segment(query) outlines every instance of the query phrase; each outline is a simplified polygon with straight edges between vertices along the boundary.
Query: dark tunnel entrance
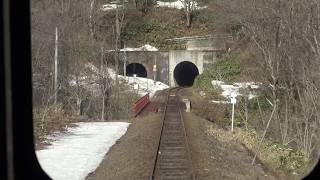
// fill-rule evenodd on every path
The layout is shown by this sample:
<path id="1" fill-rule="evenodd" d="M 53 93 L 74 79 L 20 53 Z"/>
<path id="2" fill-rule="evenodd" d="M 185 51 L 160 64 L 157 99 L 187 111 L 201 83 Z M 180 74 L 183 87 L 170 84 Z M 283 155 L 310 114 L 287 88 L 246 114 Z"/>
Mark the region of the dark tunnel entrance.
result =
<path id="1" fill-rule="evenodd" d="M 142 64 L 136 63 L 132 63 L 126 66 L 126 75 L 128 76 L 132 76 L 136 75 L 138 77 L 147 77 L 147 73 L 146 69 Z"/>
<path id="2" fill-rule="evenodd" d="M 194 82 L 195 79 L 199 74 L 198 68 L 194 64 L 190 62 L 185 61 L 180 63 L 175 67 L 174 72 L 174 78 L 178 85 L 181 86 L 185 87 L 192 86 Z"/>

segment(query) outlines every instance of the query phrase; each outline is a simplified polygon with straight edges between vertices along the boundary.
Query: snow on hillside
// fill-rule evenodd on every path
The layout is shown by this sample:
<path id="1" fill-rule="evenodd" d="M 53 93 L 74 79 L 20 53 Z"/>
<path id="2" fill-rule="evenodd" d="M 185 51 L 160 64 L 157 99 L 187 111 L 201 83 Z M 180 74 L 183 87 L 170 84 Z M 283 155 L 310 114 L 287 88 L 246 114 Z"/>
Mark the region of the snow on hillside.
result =
<path id="1" fill-rule="evenodd" d="M 185 1 L 183 0 L 177 0 L 173 2 L 171 2 L 157 1 L 157 5 L 155 6 L 160 7 L 165 7 L 179 9 L 184 9 L 185 7 Z M 196 9 L 202 9 L 207 8 L 206 6 L 202 7 L 200 7 L 196 1 L 192 2 L 191 1 L 191 6 L 192 6 Z"/>
<path id="2" fill-rule="evenodd" d="M 185 7 L 185 0 L 177 0 L 173 2 L 157 1 L 156 7 L 165 7 L 177 9 L 184 9 Z M 119 1 L 112 1 L 112 2 L 105 4 L 101 7 L 101 10 L 104 11 L 111 11 L 116 9 L 117 8 L 122 8 L 123 5 L 120 4 Z M 204 9 L 208 7 L 206 6 L 202 6 L 204 7 L 199 6 L 198 2 L 194 1 L 195 2 L 191 2 L 191 6 L 193 6 L 195 10 L 196 9 Z"/>
<path id="3" fill-rule="evenodd" d="M 130 123 L 118 122 L 82 122 L 80 123 L 76 123 L 77 127 L 69 128 L 66 135 L 55 137 L 53 143 L 46 149 L 35 151 L 39 162 L 44 171 L 54 180 L 77 180 L 84 179 L 88 174 L 96 169 L 112 145 L 123 135 L 124 135 Z"/>
<path id="4" fill-rule="evenodd" d="M 101 10 L 104 11 L 109 11 L 114 10 L 118 8 L 122 8 L 123 6 L 120 1 L 112 1 L 112 2 L 102 5 L 102 6 Z"/>
<path id="5" fill-rule="evenodd" d="M 148 44 L 146 44 L 142 46 L 137 48 L 128 47 L 120 49 L 119 51 L 123 52 L 128 51 L 159 51 L 157 48 Z M 113 50 L 107 50 L 105 51 L 111 52 L 116 51 L 112 49 Z"/>
<path id="6" fill-rule="evenodd" d="M 239 90 L 242 89 L 246 89 L 248 88 L 254 90 L 254 89 L 258 89 L 260 84 L 262 83 L 252 82 L 247 82 L 235 83 L 232 85 L 228 85 L 221 81 L 214 80 L 211 82 L 214 87 L 220 87 L 222 90 L 223 91 L 221 95 L 227 98 L 230 98 L 231 96 L 231 94 L 233 94 L 237 96 L 241 96 L 244 95 L 240 93 Z M 250 91 L 248 95 L 248 98 L 251 99 L 257 96 L 253 93 L 255 92 Z"/>
<path id="7" fill-rule="evenodd" d="M 122 78 L 127 81 L 129 85 L 141 95 L 145 95 L 146 93 L 150 93 L 150 98 L 151 96 L 152 98 L 156 91 L 158 91 L 169 88 L 169 86 L 161 82 L 157 81 L 155 82 L 151 79 L 139 77 L 127 77 L 119 76 Z"/>
<path id="8" fill-rule="evenodd" d="M 151 98 L 152 97 L 156 91 L 157 91 L 169 88 L 169 86 L 161 82 L 157 81 L 155 82 L 154 80 L 146 78 L 140 77 L 130 77 L 126 76 L 118 75 L 119 80 L 125 83 L 127 83 L 132 91 L 136 92 L 142 96 L 146 94 L 146 93 L 150 93 Z M 86 66 L 88 68 L 92 71 L 97 74 L 101 74 L 100 73 L 99 69 L 92 64 L 91 63 L 87 63 Z M 114 70 L 110 68 L 108 68 L 107 72 L 110 78 L 112 78 L 114 81 L 116 77 L 116 74 Z M 92 86 L 92 85 L 93 84 L 89 85 Z"/>
<path id="9" fill-rule="evenodd" d="M 150 93 L 150 97 L 154 97 L 153 96 L 155 93 L 157 91 L 169 88 L 169 86 L 161 82 L 157 81 L 155 82 L 154 80 L 146 78 L 140 77 L 134 77 L 118 75 L 118 78 L 122 81 L 126 83 L 130 86 L 131 90 L 135 91 L 142 96 L 146 94 L 146 93 Z M 115 79 L 116 74 L 113 69 L 108 69 L 108 72 L 111 78 Z"/>
<path id="10" fill-rule="evenodd" d="M 148 44 L 146 44 L 138 48 L 127 48 L 129 47 L 125 48 L 119 50 L 121 51 L 159 51 L 157 48 Z"/>

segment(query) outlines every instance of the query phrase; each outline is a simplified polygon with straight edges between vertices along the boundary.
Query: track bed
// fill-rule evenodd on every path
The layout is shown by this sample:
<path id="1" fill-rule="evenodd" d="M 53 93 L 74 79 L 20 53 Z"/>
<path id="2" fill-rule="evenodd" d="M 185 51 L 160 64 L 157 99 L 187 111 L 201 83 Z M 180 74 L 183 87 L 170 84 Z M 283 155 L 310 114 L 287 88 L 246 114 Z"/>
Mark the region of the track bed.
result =
<path id="1" fill-rule="evenodd" d="M 180 110 L 179 101 L 177 95 L 178 89 L 174 89 L 170 91 L 169 90 L 169 94 L 164 114 L 163 126 L 162 127 L 157 156 L 155 163 L 152 179 L 161 180 L 195 179 L 193 171 L 191 162 L 190 155 L 186 133 L 183 121 Z"/>

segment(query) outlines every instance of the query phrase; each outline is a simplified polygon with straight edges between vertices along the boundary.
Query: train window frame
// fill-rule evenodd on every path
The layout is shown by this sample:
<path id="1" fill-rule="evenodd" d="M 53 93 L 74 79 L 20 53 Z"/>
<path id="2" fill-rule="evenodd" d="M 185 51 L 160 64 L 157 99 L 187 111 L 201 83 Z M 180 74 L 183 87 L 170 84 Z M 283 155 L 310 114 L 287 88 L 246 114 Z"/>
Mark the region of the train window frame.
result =
<path id="1" fill-rule="evenodd" d="M 34 144 L 33 133 L 32 94 L 31 46 L 30 5 L 30 1 L 8 0 L 2 0 L 0 6 L 2 17 L 0 21 L 1 31 L 1 46 L 0 51 L 1 59 L 3 59 L 0 71 L 0 83 L 1 107 L 5 107 L 5 111 L 0 111 L 0 141 L 1 145 L 0 150 L 0 175 L 1 179 L 50 179 L 48 175 L 43 171 L 36 157 Z M 311 179 L 320 176 L 320 167 L 319 162 L 307 177 L 303 179 Z"/>
<path id="2" fill-rule="evenodd" d="M 33 135 L 32 106 L 31 51 L 30 1 L 8 0 L 3 0 L 1 3 L 1 12 L 2 16 L 1 21 L 1 56 L 3 60 L 1 71 L 1 89 L 2 107 L 5 107 L 5 111 L 1 111 L 1 122 L 0 126 L 1 138 L 1 168 L 0 172 L 1 178 L 10 180 L 17 179 L 50 179 L 48 175 L 43 171 L 37 160 L 35 152 Z"/>

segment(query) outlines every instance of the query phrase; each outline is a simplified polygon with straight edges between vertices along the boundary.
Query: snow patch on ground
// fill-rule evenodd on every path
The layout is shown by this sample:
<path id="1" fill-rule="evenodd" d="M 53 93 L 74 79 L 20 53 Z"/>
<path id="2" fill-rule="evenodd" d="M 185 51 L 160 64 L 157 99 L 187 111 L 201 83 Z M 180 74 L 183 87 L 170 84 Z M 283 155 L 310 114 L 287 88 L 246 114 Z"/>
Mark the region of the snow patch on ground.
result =
<path id="1" fill-rule="evenodd" d="M 180 10 L 185 8 L 185 0 L 177 0 L 173 2 L 171 2 L 157 1 L 156 7 L 166 7 L 170 8 L 179 9 Z M 110 11 L 114 10 L 118 8 L 122 8 L 124 6 L 118 1 L 112 1 L 112 2 L 102 5 L 101 10 L 104 11 Z M 195 2 L 191 2 L 191 5 L 194 9 L 195 10 L 197 9 L 198 10 L 207 8 L 207 6 L 199 6 L 198 2 L 194 1 Z"/>
<path id="2" fill-rule="evenodd" d="M 213 80 L 212 82 L 211 82 L 213 86 L 220 86 L 225 83 L 222 81 Z"/>
<path id="3" fill-rule="evenodd" d="M 153 96 L 155 93 L 157 91 L 169 88 L 169 86 L 161 82 L 146 78 L 142 77 L 134 77 L 128 76 L 118 75 L 119 80 L 122 81 L 126 82 L 130 87 L 131 89 L 132 90 L 143 96 L 148 93 L 150 93 L 150 97 L 154 97 Z M 116 74 L 114 70 L 110 68 L 108 68 L 108 73 L 110 77 L 114 80 L 115 80 Z"/>
<path id="4" fill-rule="evenodd" d="M 121 5 L 113 4 L 107 4 L 103 5 L 101 9 L 104 11 L 108 11 L 113 10 L 117 8 L 121 7 Z"/>
<path id="5" fill-rule="evenodd" d="M 146 78 L 138 77 L 129 77 L 119 76 L 122 78 L 127 81 L 130 87 L 131 87 L 138 92 L 138 94 L 142 95 L 142 96 L 149 92 L 151 98 L 152 97 L 155 93 L 157 91 L 169 88 L 169 86 L 161 82 L 157 81 L 155 82 L 154 80 Z"/>
<path id="6" fill-rule="evenodd" d="M 231 98 L 231 95 L 234 94 L 236 95 L 234 96 L 238 96 L 242 94 L 239 93 L 239 89 L 241 88 L 231 85 L 221 85 L 220 87 L 222 88 L 223 92 L 222 91 L 222 96 L 229 98 Z"/>
<path id="7" fill-rule="evenodd" d="M 245 88 L 258 89 L 262 83 L 252 82 L 242 82 L 240 83 L 234 83 L 235 86 L 239 86 L 241 88 Z"/>
<path id="8" fill-rule="evenodd" d="M 36 151 L 37 159 L 44 170 L 52 179 L 59 180 L 75 180 L 84 179 L 88 174 L 96 169 L 112 145 L 123 135 L 124 135 L 130 123 L 118 122 L 82 122 L 80 123 L 76 123 L 77 127 L 68 129 L 68 134 L 66 135 L 54 137 L 54 142 L 46 149 Z"/>
<path id="9" fill-rule="evenodd" d="M 178 0 L 174 2 L 169 2 L 157 1 L 157 7 L 165 7 L 179 9 L 183 9 L 184 7 L 184 5 L 182 1 Z"/>
<path id="10" fill-rule="evenodd" d="M 219 101 L 211 100 L 212 103 L 221 104 L 230 104 L 232 102 L 226 101 Z"/>
<path id="11" fill-rule="evenodd" d="M 131 90 L 136 92 L 142 96 L 148 93 L 150 93 L 150 97 L 152 97 L 155 93 L 157 91 L 169 88 L 169 86 L 161 82 L 146 78 L 140 77 L 133 77 L 118 75 L 118 78 L 119 80 L 128 84 Z M 98 68 L 93 65 L 94 64 L 88 63 L 86 65 L 87 69 L 88 68 L 92 71 L 97 74 L 101 74 Z M 110 68 L 108 68 L 107 71 L 108 76 L 112 79 L 115 80 L 116 78 L 116 74 L 114 70 Z"/>
<path id="12" fill-rule="evenodd" d="M 255 90 L 259 88 L 262 83 L 252 82 L 243 82 L 235 83 L 232 85 L 225 84 L 225 82 L 216 80 L 214 80 L 210 83 L 215 87 L 219 87 L 222 89 L 222 93 L 221 95 L 229 99 L 230 99 L 232 94 L 233 94 L 236 96 L 245 96 L 239 92 L 240 89 L 244 89 Z M 248 96 L 249 99 L 255 98 L 256 96 L 253 91 L 250 91 L 247 96 Z M 213 101 L 211 102 L 218 103 L 226 103 L 223 101 L 224 102 L 217 101 Z"/>
<path id="13" fill-rule="evenodd" d="M 157 5 L 155 6 L 160 7 L 165 7 L 178 9 L 181 10 L 179 9 L 184 9 L 185 7 L 185 0 L 176 0 L 178 1 L 171 2 L 157 1 Z M 194 1 L 195 2 L 191 2 L 191 6 L 193 6 L 195 10 L 196 9 L 202 9 L 207 8 L 206 6 L 202 7 L 201 8 L 198 4 L 198 2 Z"/>
<path id="14" fill-rule="evenodd" d="M 122 2 L 118 0 L 114 1 L 112 1 L 109 3 L 102 5 L 102 6 L 101 10 L 104 11 L 110 11 L 114 10 L 118 8 L 122 8 L 124 6 L 120 3 Z"/>

